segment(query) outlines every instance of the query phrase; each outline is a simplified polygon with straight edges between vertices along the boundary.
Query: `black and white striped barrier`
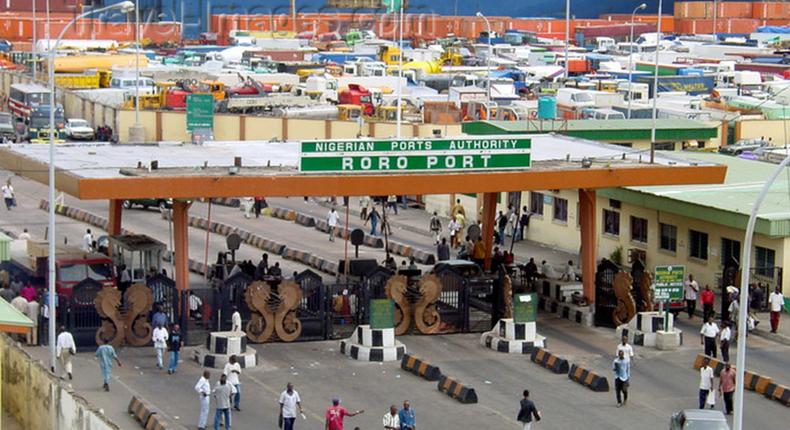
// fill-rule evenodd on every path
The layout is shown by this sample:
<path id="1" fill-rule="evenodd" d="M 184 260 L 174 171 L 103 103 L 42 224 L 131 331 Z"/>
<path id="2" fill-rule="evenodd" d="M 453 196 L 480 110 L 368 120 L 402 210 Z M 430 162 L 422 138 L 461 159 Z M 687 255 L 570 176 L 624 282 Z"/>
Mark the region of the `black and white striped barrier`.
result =
<path id="1" fill-rule="evenodd" d="M 657 347 L 657 332 L 665 330 L 664 323 L 664 315 L 659 312 L 640 312 L 626 324 L 621 325 L 616 328 L 617 339 L 621 339 L 624 335 L 630 343 L 640 346 L 653 347 Z M 670 327 L 674 327 L 674 315 L 670 313 L 668 317 Z"/>
<path id="2" fill-rule="evenodd" d="M 235 355 L 237 360 L 243 369 L 257 366 L 257 351 L 247 345 L 246 333 L 242 332 L 223 331 L 225 332 L 212 332 L 207 339 L 205 348 L 201 347 L 197 348 L 194 352 L 194 359 L 200 364 L 205 367 L 216 368 L 222 368 L 229 361 L 230 357 Z"/>
<path id="3" fill-rule="evenodd" d="M 545 337 L 536 333 L 536 322 L 518 323 L 514 322 L 513 319 L 501 319 L 494 327 L 491 331 L 483 333 L 480 340 L 481 345 L 493 350 L 500 352 L 514 354 L 531 354 L 534 348 L 545 348 L 546 344 Z"/>
<path id="4" fill-rule="evenodd" d="M 389 361 L 397 361 L 401 360 L 406 351 L 405 345 L 395 339 L 394 328 L 382 329 L 371 329 L 369 325 L 361 325 L 356 328 L 354 333 L 351 337 L 340 342 L 340 352 L 345 355 L 355 360 L 380 362 Z"/>

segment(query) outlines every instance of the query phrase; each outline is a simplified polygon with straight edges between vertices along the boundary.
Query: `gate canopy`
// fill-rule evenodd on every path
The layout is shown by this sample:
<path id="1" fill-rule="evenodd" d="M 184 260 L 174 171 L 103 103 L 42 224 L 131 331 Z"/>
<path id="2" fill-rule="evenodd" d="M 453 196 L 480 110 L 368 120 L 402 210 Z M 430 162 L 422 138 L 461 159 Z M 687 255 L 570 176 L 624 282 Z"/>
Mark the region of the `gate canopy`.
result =
<path id="1" fill-rule="evenodd" d="M 33 322 L 24 314 L 15 308 L 9 303 L 3 299 L 0 299 L 0 331 L 8 333 L 19 333 L 23 334 L 28 332 L 33 326 Z"/>
<path id="2" fill-rule="evenodd" d="M 201 145 L 174 143 L 151 145 L 72 144 L 58 145 L 55 156 L 57 173 L 56 181 L 58 189 L 81 199 L 109 199 L 231 197 L 261 195 L 269 197 L 287 196 L 440 194 L 497 192 L 517 190 L 586 189 L 633 186 L 722 183 L 727 167 L 702 161 L 690 162 L 658 151 L 655 164 L 649 164 L 649 154 L 623 147 L 559 135 L 507 136 L 531 140 L 529 167 L 508 166 L 469 170 L 419 170 L 391 169 L 383 171 L 300 172 L 301 142 L 214 142 Z M 0 166 L 43 183 L 47 182 L 48 145 L 10 145 L 0 149 Z M 463 140 L 470 136 L 444 138 Z"/>

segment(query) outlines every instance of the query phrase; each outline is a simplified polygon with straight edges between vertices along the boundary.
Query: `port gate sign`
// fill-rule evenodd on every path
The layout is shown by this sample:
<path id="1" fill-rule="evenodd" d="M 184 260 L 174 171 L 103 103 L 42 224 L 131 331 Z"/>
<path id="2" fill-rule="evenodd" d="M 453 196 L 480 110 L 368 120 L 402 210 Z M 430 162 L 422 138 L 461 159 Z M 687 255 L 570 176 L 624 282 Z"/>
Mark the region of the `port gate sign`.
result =
<path id="1" fill-rule="evenodd" d="M 654 296 L 655 300 L 679 300 L 683 298 L 685 269 L 684 265 L 670 265 L 666 266 L 657 266 L 655 272 L 655 278 L 654 283 L 655 287 Z"/>
<path id="2" fill-rule="evenodd" d="M 486 136 L 484 137 L 471 137 L 428 139 L 408 139 L 305 141 L 301 142 L 301 153 L 299 171 L 307 173 L 350 173 L 421 172 L 526 169 L 531 167 L 531 139 L 508 136 Z"/>
<path id="3" fill-rule="evenodd" d="M 192 131 L 198 129 L 213 129 L 214 97 L 210 94 L 188 94 L 186 99 L 187 121 L 187 130 Z"/>

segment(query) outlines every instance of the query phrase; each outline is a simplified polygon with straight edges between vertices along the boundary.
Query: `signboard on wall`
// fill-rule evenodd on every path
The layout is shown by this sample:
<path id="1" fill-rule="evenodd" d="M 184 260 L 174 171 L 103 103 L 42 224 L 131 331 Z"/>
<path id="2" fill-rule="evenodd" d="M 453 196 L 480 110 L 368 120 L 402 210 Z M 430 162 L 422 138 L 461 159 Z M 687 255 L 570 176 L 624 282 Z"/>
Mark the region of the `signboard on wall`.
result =
<path id="1" fill-rule="evenodd" d="M 189 132 L 198 129 L 213 129 L 214 99 L 213 94 L 188 94 L 186 98 L 187 121 L 186 125 Z"/>
<path id="2" fill-rule="evenodd" d="M 668 265 L 666 266 L 656 266 L 655 273 L 655 279 L 654 283 L 655 287 L 654 296 L 654 300 L 679 300 L 683 298 L 684 288 L 685 267 L 681 265 Z"/>
<path id="3" fill-rule="evenodd" d="M 455 139 L 407 139 L 304 141 L 301 146 L 300 171 L 307 173 L 328 173 L 333 172 L 356 173 L 460 171 L 517 169 L 531 168 L 531 139 L 508 136 L 487 136 Z"/>

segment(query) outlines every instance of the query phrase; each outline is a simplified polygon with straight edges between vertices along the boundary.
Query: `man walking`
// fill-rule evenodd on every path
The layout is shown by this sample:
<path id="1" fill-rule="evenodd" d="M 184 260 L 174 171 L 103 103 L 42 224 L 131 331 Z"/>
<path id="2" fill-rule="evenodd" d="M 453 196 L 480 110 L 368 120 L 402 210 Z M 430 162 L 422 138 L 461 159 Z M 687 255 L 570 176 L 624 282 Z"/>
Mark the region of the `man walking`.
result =
<path id="1" fill-rule="evenodd" d="M 91 252 L 93 244 L 93 237 L 92 233 L 90 229 L 86 229 L 86 232 L 83 237 L 82 245 L 81 247 L 83 251 L 87 252 Z"/>
<path id="2" fill-rule="evenodd" d="M 687 306 L 687 311 L 690 319 L 692 318 L 696 309 L 696 305 L 697 295 L 699 291 L 698 283 L 694 280 L 693 275 L 689 274 L 687 283 L 685 281 L 685 299 Z"/>
<path id="3" fill-rule="evenodd" d="M 776 286 L 774 291 L 769 296 L 770 323 L 771 325 L 771 333 L 777 333 L 778 327 L 779 329 L 780 316 L 784 306 L 784 298 L 782 294 L 779 286 Z"/>
<path id="4" fill-rule="evenodd" d="M 234 388 L 233 408 L 237 411 L 240 411 L 240 379 L 241 367 L 237 360 L 236 356 L 232 355 L 229 359 L 229 361 L 224 367 L 223 374 L 226 378 L 227 382 Z"/>
<path id="5" fill-rule="evenodd" d="M 618 355 L 613 362 L 613 368 L 615 380 L 615 389 L 616 393 L 617 407 L 623 406 L 627 404 L 628 396 L 628 391 L 630 375 L 630 361 L 626 360 L 624 351 L 618 351 Z"/>
<path id="6" fill-rule="evenodd" d="M 241 332 L 242 330 L 242 321 L 240 313 L 237 307 L 234 306 L 233 311 L 231 318 L 231 326 L 232 324 L 231 331 L 234 332 Z"/>
<path id="7" fill-rule="evenodd" d="M 169 359 L 168 374 L 172 374 L 176 373 L 176 372 L 180 357 L 180 351 L 183 346 L 183 341 L 182 336 L 180 332 L 180 326 L 177 324 L 175 324 L 170 334 L 169 343 Z"/>
<path id="8" fill-rule="evenodd" d="M 330 242 L 334 242 L 335 231 L 338 223 L 339 216 L 334 207 L 333 206 L 327 216 L 327 219 L 329 239 Z"/>
<path id="9" fill-rule="evenodd" d="M 523 423 L 523 430 L 531 430 L 533 419 L 536 422 L 541 420 L 541 414 L 536 408 L 535 404 L 529 399 L 530 391 L 525 389 L 523 392 L 523 397 L 520 403 L 520 407 L 517 418 L 518 422 Z"/>
<path id="10" fill-rule="evenodd" d="M 527 206 L 523 206 L 522 211 L 519 222 L 519 231 L 517 235 L 516 234 L 517 241 L 523 240 L 525 235 L 526 230 L 529 226 L 529 222 L 531 215 L 527 208 Z"/>
<path id="11" fill-rule="evenodd" d="M 395 405 L 391 405 L 389 411 L 384 415 L 383 420 L 383 424 L 384 430 L 400 430 L 400 423 L 398 411 L 397 407 Z"/>
<path id="12" fill-rule="evenodd" d="M 210 404 L 209 406 L 210 400 L 211 390 L 209 376 L 210 378 L 210 372 L 206 369 L 203 374 L 193 389 L 199 394 L 200 413 L 199 411 L 198 426 L 198 430 L 205 430 L 206 428 L 209 410 Z"/>
<path id="13" fill-rule="evenodd" d="M 724 369 L 720 373 L 719 377 L 720 379 L 719 390 L 724 400 L 725 408 L 725 412 L 728 416 L 732 414 L 733 406 L 733 397 L 735 389 L 736 379 L 735 371 L 731 368 L 731 364 L 727 362 Z"/>
<path id="14" fill-rule="evenodd" d="M 703 361 L 703 365 L 700 369 L 699 400 L 698 404 L 700 409 L 704 409 L 707 399 L 711 392 L 713 385 L 714 374 L 713 370 L 706 361 Z"/>
<path id="15" fill-rule="evenodd" d="M 455 219 L 451 219 L 447 226 L 448 230 L 448 233 L 450 237 L 450 245 L 454 248 L 458 247 L 459 242 L 459 238 L 461 227 L 459 223 Z"/>
<path id="16" fill-rule="evenodd" d="M 116 352 L 111 344 L 104 344 L 97 347 L 96 356 L 99 360 L 100 367 L 103 378 L 103 387 L 104 391 L 109 392 L 109 382 L 111 377 L 112 363 L 114 359 L 119 367 L 122 367 L 122 364 L 117 356 Z"/>
<path id="17" fill-rule="evenodd" d="M 6 184 L 2 186 L 2 193 L 6 209 L 10 211 L 16 204 L 15 199 L 14 189 L 9 178 L 6 183 Z"/>
<path id="18" fill-rule="evenodd" d="M 340 405 L 340 399 L 337 397 L 332 397 L 332 406 L 327 409 L 325 416 L 325 430 L 343 430 L 344 418 L 347 416 L 352 417 L 364 413 L 364 410 L 359 410 L 352 413 Z"/>
<path id="19" fill-rule="evenodd" d="M 624 334 L 621 339 L 621 344 L 617 345 L 616 354 L 618 357 L 622 351 L 625 359 L 625 360 L 630 362 L 633 357 L 634 359 L 634 352 L 632 346 L 628 342 L 628 337 Z"/>
<path id="20" fill-rule="evenodd" d="M 431 234 L 434 239 L 435 243 L 438 244 L 440 240 L 442 227 L 441 222 L 436 211 L 434 211 L 432 216 L 430 220 L 429 226 Z"/>
<path id="21" fill-rule="evenodd" d="M 500 209 L 497 219 L 497 223 L 499 238 L 498 245 L 505 245 L 505 231 L 508 224 L 508 219 L 506 215 Z"/>
<path id="22" fill-rule="evenodd" d="M 230 412 L 231 398 L 235 392 L 233 385 L 228 383 L 226 375 L 224 374 L 220 376 L 219 383 L 214 387 L 213 392 L 215 404 L 214 430 L 219 430 L 220 424 L 224 417 L 224 426 L 226 430 L 231 430 L 231 419 Z"/>
<path id="23" fill-rule="evenodd" d="M 157 369 L 163 369 L 163 359 L 165 351 L 167 348 L 167 343 L 169 336 L 166 328 L 162 325 L 158 325 L 153 331 L 152 338 L 156 354 L 157 364 Z"/>
<path id="24" fill-rule="evenodd" d="M 725 362 L 729 362 L 729 350 L 732 334 L 729 321 L 724 321 L 722 324 L 723 327 L 720 332 L 719 337 L 720 348 L 722 360 Z"/>
<path id="25" fill-rule="evenodd" d="M 280 410 L 279 415 L 279 421 L 282 422 L 282 428 L 285 430 L 293 430 L 296 417 L 296 407 L 298 406 L 300 414 L 303 414 L 303 410 L 298 392 L 293 389 L 293 384 L 289 382 L 287 385 L 286 390 L 281 393 L 279 400 L 279 406 Z"/>
<path id="26" fill-rule="evenodd" d="M 707 321 L 709 316 L 714 315 L 715 317 L 714 306 L 715 295 L 709 285 L 705 285 L 705 288 L 700 295 L 700 299 L 703 306 L 703 321 Z"/>
<path id="27" fill-rule="evenodd" d="M 76 347 L 74 339 L 71 333 L 66 330 L 65 326 L 61 325 L 56 344 L 56 355 L 59 360 L 61 369 L 61 377 L 64 370 L 68 376 L 69 380 L 73 380 L 72 369 L 72 356 L 76 354 Z"/>
<path id="28" fill-rule="evenodd" d="M 410 402 L 407 400 L 403 402 L 403 408 L 399 412 L 400 430 L 416 430 L 416 418 L 414 409 L 410 408 Z"/>
<path id="29" fill-rule="evenodd" d="M 709 316 L 708 321 L 704 323 L 700 331 L 701 338 L 701 342 L 704 346 L 704 354 L 716 358 L 716 338 L 720 331 L 714 320 L 713 316 Z"/>
<path id="30" fill-rule="evenodd" d="M 370 235 L 375 237 L 377 234 L 377 227 L 380 217 L 380 215 L 377 210 L 375 206 L 372 206 L 368 214 L 364 224 L 366 225 L 369 220 L 371 225 Z"/>

